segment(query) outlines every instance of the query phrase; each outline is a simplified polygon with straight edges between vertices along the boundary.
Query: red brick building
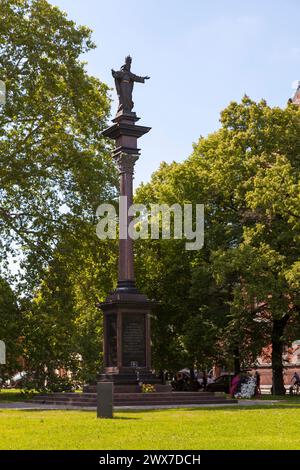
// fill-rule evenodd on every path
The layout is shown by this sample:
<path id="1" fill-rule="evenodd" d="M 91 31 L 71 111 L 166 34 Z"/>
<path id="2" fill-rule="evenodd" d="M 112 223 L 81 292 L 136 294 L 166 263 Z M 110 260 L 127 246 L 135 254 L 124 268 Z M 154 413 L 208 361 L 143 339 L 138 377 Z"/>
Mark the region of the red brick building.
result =
<path id="1" fill-rule="evenodd" d="M 285 352 L 283 356 L 284 372 L 284 382 L 286 387 L 289 387 L 291 384 L 291 380 L 295 371 L 300 375 L 300 339 L 293 342 L 291 347 L 286 348 Z M 263 387 L 270 388 L 272 384 L 272 372 L 271 355 L 272 351 L 271 346 L 267 346 L 269 347 L 264 348 L 261 355 L 257 360 L 258 366 L 258 370 L 261 376 L 261 384 Z"/>
<path id="2" fill-rule="evenodd" d="M 298 82 L 298 86 L 293 98 L 292 97 L 292 102 L 295 104 L 300 105 L 300 82 Z"/>

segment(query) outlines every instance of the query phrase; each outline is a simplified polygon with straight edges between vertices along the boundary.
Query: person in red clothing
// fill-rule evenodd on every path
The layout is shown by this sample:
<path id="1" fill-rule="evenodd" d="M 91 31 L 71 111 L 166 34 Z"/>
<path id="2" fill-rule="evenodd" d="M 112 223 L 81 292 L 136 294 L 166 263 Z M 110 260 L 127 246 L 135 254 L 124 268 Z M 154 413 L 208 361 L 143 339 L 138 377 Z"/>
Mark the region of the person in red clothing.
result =
<path id="1" fill-rule="evenodd" d="M 230 394 L 233 398 L 237 392 L 240 381 L 240 375 L 238 372 L 233 378 L 231 382 L 230 390 Z"/>

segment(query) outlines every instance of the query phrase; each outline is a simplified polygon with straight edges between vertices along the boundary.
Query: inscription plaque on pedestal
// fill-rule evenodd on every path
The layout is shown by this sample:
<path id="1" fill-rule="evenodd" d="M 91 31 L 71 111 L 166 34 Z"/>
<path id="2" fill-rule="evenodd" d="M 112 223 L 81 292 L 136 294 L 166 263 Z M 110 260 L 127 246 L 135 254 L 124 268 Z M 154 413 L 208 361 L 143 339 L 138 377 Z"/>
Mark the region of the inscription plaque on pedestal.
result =
<path id="1" fill-rule="evenodd" d="M 124 313 L 122 319 L 122 362 L 124 367 L 130 367 L 133 362 L 137 363 L 139 367 L 145 367 L 146 363 L 146 356 L 145 333 L 145 315 L 141 314 L 130 314 Z"/>
<path id="2" fill-rule="evenodd" d="M 107 364 L 108 367 L 113 367 L 117 365 L 117 315 L 115 314 L 109 314 L 111 315 L 107 315 L 106 319 L 107 341 L 107 346 L 106 344 L 107 352 L 106 350 L 108 363 Z"/>

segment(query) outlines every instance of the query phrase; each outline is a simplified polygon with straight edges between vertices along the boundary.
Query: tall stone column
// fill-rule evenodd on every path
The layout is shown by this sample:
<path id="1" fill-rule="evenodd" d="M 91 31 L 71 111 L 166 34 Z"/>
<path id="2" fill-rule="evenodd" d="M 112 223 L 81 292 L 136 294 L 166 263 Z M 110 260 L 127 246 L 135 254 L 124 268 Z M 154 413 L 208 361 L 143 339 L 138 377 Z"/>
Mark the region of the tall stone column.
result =
<path id="1" fill-rule="evenodd" d="M 122 223 L 122 231 L 127 233 L 120 233 L 119 246 L 119 266 L 118 287 L 130 287 L 134 288 L 134 280 L 135 282 L 134 272 L 133 240 L 128 235 L 128 229 L 131 219 L 128 214 L 124 207 L 124 213 L 119 216 L 123 218 Z M 126 202 L 127 210 L 133 203 L 133 183 L 134 165 L 139 156 L 133 154 L 121 153 L 116 158 L 120 173 L 120 196 L 127 198 Z"/>
<path id="2" fill-rule="evenodd" d="M 116 145 L 113 155 L 120 172 L 120 196 L 127 196 L 127 206 L 119 205 L 119 220 L 122 221 L 119 243 L 119 264 L 118 283 L 116 288 L 100 306 L 104 316 L 104 372 L 98 376 L 98 381 L 113 381 L 117 387 L 126 385 L 136 387 L 137 378 L 147 383 L 158 383 L 157 379 L 151 372 L 151 350 L 150 327 L 150 317 L 153 304 L 145 295 L 139 292 L 135 285 L 133 245 L 133 241 L 128 234 L 128 227 L 131 219 L 128 215 L 128 209 L 133 203 L 133 184 L 134 166 L 140 155 L 140 151 L 137 147 L 137 139 L 149 131 L 149 127 L 136 125 L 138 119 L 134 113 L 122 113 L 113 120 L 114 124 L 103 132 L 104 136 L 113 139 Z"/>

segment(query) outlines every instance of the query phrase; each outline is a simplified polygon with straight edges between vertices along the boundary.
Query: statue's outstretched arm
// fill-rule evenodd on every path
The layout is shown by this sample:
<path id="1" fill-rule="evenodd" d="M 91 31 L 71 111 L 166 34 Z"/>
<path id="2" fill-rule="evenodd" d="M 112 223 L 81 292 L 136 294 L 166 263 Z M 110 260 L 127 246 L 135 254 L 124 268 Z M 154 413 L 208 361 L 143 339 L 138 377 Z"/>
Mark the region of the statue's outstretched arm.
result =
<path id="1" fill-rule="evenodd" d="M 136 82 L 144 83 L 145 81 L 146 80 L 150 78 L 151 77 L 146 76 L 144 77 L 138 76 L 134 74 L 132 74 L 132 79 Z"/>

